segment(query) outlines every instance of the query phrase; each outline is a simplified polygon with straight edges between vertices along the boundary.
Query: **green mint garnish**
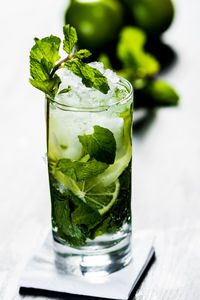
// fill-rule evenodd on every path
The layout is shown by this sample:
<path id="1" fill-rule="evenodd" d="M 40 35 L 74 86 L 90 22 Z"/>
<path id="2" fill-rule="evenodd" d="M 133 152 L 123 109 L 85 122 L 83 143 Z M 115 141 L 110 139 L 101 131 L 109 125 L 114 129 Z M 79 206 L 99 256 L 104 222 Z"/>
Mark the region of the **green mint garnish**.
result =
<path id="1" fill-rule="evenodd" d="M 84 49 L 79 50 L 77 53 L 76 51 L 75 57 L 80 58 L 80 59 L 87 58 L 93 54 L 88 50 Z"/>
<path id="2" fill-rule="evenodd" d="M 71 91 L 71 87 L 72 86 L 68 85 L 68 88 L 64 89 L 63 89 L 57 94 L 69 93 L 67 92 Z"/>
<path id="3" fill-rule="evenodd" d="M 31 79 L 29 80 L 32 85 L 42 91 L 46 94 L 47 94 L 51 97 L 54 98 L 58 90 L 59 86 L 61 82 L 60 78 L 55 73 L 55 76 L 54 77 L 47 80 L 43 80 Z"/>
<path id="4" fill-rule="evenodd" d="M 30 73 L 33 78 L 42 80 L 49 79 L 51 71 L 55 66 L 56 60 L 57 62 L 60 58 L 59 54 L 58 54 L 60 46 L 61 40 L 57 37 L 52 35 L 49 37 L 47 37 L 40 40 L 37 38 L 35 38 L 35 44 L 32 48 L 30 54 Z"/>
<path id="5" fill-rule="evenodd" d="M 59 86 L 61 82 L 60 78 L 56 74 L 53 78 L 50 76 L 53 68 L 55 67 L 56 61 L 60 59 L 60 57 L 58 53 L 61 41 L 58 37 L 52 35 L 49 37 L 47 37 L 40 40 L 35 37 L 35 44 L 32 48 L 30 54 L 30 73 L 32 77 L 30 80 L 30 82 L 33 86 L 37 88 L 54 98 L 54 97 L 58 90 Z"/>
<path id="6" fill-rule="evenodd" d="M 74 27 L 68 25 L 63 27 L 63 31 L 65 39 L 63 42 L 63 49 L 70 55 L 72 52 L 74 47 L 78 40 L 77 32 L 76 31 Z"/>
<path id="7" fill-rule="evenodd" d="M 61 171 L 64 174 L 72 178 L 73 180 L 78 181 L 87 180 L 102 173 L 103 172 L 108 168 L 108 164 L 100 162 L 95 160 L 95 159 L 90 160 L 87 162 L 75 161 L 71 161 L 73 160 L 63 158 L 58 161 L 56 166 L 57 170 Z"/>
<path id="8" fill-rule="evenodd" d="M 41 39 L 35 38 L 35 44 L 32 48 L 30 54 L 30 73 L 31 77 L 30 82 L 32 85 L 51 97 L 54 98 L 58 91 L 61 81 L 57 74 L 56 76 L 56 71 L 61 68 L 66 68 L 73 72 L 76 75 L 82 78 L 83 84 L 87 87 L 93 87 L 105 94 L 109 91 L 109 87 L 107 79 L 101 72 L 85 63 L 81 60 L 90 56 L 91 52 L 85 49 L 77 50 L 75 46 L 78 39 L 76 31 L 72 26 L 68 25 L 63 27 L 64 38 L 63 43 L 63 49 L 67 52 L 68 56 L 61 60 L 60 61 L 59 51 L 61 42 L 60 38 L 52 35 L 48 37 Z M 59 93 L 65 93 L 69 91 L 69 87 L 64 89 Z"/>
<path id="9" fill-rule="evenodd" d="M 109 129 L 99 126 L 95 125 L 97 126 L 94 126 L 94 133 L 90 135 L 88 135 L 78 136 L 79 140 L 83 146 L 87 153 L 89 153 L 90 157 L 94 158 L 98 161 L 109 164 L 113 164 L 115 159 L 116 151 L 116 142 L 113 134 Z"/>

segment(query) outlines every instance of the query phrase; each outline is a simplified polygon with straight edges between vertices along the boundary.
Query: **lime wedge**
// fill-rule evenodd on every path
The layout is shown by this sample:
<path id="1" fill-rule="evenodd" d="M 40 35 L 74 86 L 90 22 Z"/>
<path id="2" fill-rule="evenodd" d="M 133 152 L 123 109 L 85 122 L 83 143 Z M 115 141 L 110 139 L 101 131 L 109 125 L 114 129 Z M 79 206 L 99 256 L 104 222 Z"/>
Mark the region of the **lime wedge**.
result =
<path id="1" fill-rule="evenodd" d="M 109 185 L 105 186 L 97 184 L 98 183 L 91 184 L 91 180 L 90 182 L 83 181 L 77 182 L 75 181 L 71 178 L 65 175 L 61 172 L 59 171 L 55 171 L 54 175 L 57 180 L 63 185 L 61 186 L 70 190 L 70 191 L 82 201 L 89 206 L 96 210 L 102 215 L 106 213 L 113 205 L 116 201 L 119 193 L 120 188 L 120 184 L 118 179 L 114 182 Z"/>
<path id="2" fill-rule="evenodd" d="M 95 186 L 90 189 L 91 190 L 85 191 L 85 195 L 84 197 L 86 201 L 87 204 L 97 210 L 102 215 L 106 213 L 113 205 L 116 201 L 119 193 L 120 185 L 118 178 L 117 180 L 108 186 L 107 187 L 101 186 Z"/>
<path id="3" fill-rule="evenodd" d="M 105 171 L 89 181 L 88 180 L 88 185 L 100 185 L 105 187 L 109 187 L 112 183 L 116 181 L 118 178 L 128 166 L 132 156 L 131 148 L 131 144 L 129 143 L 126 150 L 122 149 L 122 153 L 121 157 L 118 157 L 113 165 L 110 165 Z M 125 156 L 124 154 L 125 151 Z"/>

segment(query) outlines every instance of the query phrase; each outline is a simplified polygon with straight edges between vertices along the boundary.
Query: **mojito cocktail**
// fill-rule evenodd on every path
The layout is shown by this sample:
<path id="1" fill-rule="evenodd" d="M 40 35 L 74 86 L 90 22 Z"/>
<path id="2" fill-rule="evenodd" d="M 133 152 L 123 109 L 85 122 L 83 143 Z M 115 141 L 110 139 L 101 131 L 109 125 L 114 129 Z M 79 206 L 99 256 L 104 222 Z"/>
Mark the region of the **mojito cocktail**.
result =
<path id="1" fill-rule="evenodd" d="M 132 149 L 132 123 L 133 95 L 131 83 L 119 77 L 111 70 L 105 70 L 102 63 L 94 62 L 89 64 L 84 62 L 91 54 L 89 50 L 78 50 L 74 47 L 77 41 L 76 29 L 67 24 L 63 29 L 64 35 L 63 48 L 67 55 L 63 60 L 59 57 L 60 38 L 52 36 L 41 39 L 35 38 L 35 45 L 31 48 L 30 61 L 31 84 L 45 93 L 46 105 L 47 140 L 48 168 L 51 199 L 52 224 L 56 261 L 56 265 L 63 270 L 77 274 L 106 274 L 117 270 L 128 264 L 131 259 L 131 169 Z"/>
<path id="2" fill-rule="evenodd" d="M 104 71 L 102 65 L 98 63 L 91 64 L 103 72 L 106 77 L 111 88 L 106 96 L 94 89 L 89 89 L 84 86 L 79 78 L 67 70 L 62 70 L 60 77 L 62 79 L 61 90 L 68 82 L 72 88 L 67 94 L 60 94 L 54 101 L 47 102 L 49 112 L 48 117 L 48 152 L 49 174 L 52 208 L 52 217 L 53 235 L 56 242 L 66 246 L 66 252 L 71 255 L 72 248 L 77 250 L 73 255 L 102 255 L 102 249 L 107 254 L 114 252 L 116 257 L 115 267 L 122 262 L 116 260 L 121 251 L 122 246 L 126 254 L 130 246 L 131 218 L 131 166 L 132 150 L 131 146 L 132 140 L 131 128 L 132 122 L 132 93 L 131 86 L 125 81 L 119 78 L 110 70 Z M 130 258 L 129 253 L 127 259 L 122 263 L 126 263 Z"/>

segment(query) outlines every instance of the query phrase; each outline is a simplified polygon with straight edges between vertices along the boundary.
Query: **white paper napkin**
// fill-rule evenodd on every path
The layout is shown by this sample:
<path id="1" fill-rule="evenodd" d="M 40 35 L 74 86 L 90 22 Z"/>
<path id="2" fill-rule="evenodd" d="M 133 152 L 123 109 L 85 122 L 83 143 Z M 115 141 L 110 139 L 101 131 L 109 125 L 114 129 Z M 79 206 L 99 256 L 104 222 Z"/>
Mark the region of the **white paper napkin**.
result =
<path id="1" fill-rule="evenodd" d="M 133 258 L 131 263 L 126 267 L 121 270 L 99 279 L 92 282 L 87 279 L 77 276 L 66 274 L 59 272 L 55 265 L 55 257 L 53 249 L 51 233 L 49 234 L 42 247 L 28 263 L 24 271 L 20 280 L 20 287 L 39 289 L 66 293 L 79 295 L 90 296 L 113 299 L 127 300 L 140 279 L 155 253 L 153 246 L 154 239 L 152 236 L 138 235 L 133 239 Z"/>

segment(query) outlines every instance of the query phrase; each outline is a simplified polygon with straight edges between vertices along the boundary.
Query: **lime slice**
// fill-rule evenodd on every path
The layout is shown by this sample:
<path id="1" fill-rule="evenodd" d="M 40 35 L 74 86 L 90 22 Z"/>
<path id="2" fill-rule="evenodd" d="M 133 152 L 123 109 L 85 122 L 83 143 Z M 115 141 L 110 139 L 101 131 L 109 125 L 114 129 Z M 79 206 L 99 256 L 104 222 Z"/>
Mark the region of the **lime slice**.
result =
<path id="1" fill-rule="evenodd" d="M 105 187 L 108 186 L 117 180 L 117 179 L 123 172 L 128 166 L 132 156 L 131 147 L 131 145 L 129 144 L 125 155 L 124 155 L 118 159 L 117 158 L 114 164 L 109 166 L 103 173 L 99 175 L 91 181 L 94 184 L 99 184 Z"/>
<path id="2" fill-rule="evenodd" d="M 55 171 L 54 175 L 57 180 L 61 183 L 63 188 L 67 188 L 68 189 L 76 196 L 82 201 L 89 206 L 96 210 L 102 215 L 106 213 L 113 205 L 116 201 L 119 193 L 120 188 L 120 184 L 118 179 L 114 182 L 109 185 L 105 186 L 96 183 L 96 181 L 93 185 L 92 183 L 93 182 L 89 181 L 88 182 L 84 181 L 77 182 L 65 175 L 63 173 L 59 171 Z"/>
<path id="3" fill-rule="evenodd" d="M 95 209 L 102 215 L 106 213 L 113 205 L 116 201 L 119 193 L 120 185 L 118 178 L 117 180 L 108 186 L 106 187 L 98 185 L 99 186 L 95 186 L 84 192 L 85 193 L 84 198 L 86 201 L 86 203 Z"/>

